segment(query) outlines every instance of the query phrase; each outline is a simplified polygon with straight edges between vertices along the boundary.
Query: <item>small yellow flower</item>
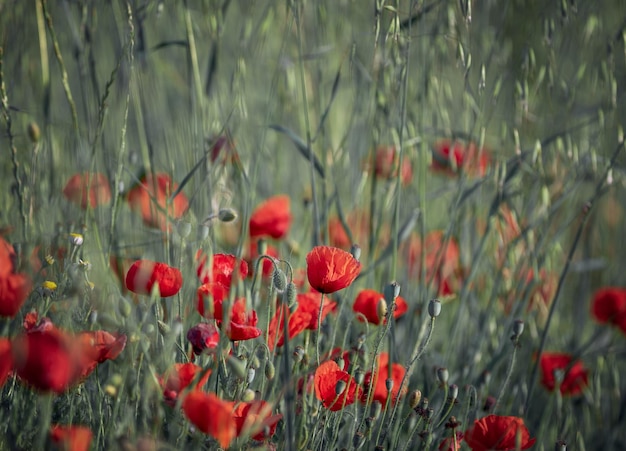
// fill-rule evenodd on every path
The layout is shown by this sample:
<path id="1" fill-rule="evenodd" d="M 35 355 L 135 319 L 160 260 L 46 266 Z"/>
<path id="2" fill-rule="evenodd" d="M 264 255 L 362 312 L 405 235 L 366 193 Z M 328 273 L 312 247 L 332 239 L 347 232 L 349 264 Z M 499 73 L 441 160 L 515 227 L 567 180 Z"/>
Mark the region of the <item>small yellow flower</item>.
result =
<path id="1" fill-rule="evenodd" d="M 79 246 L 83 244 L 84 238 L 82 234 L 76 233 L 70 233 L 69 235 L 69 239 L 70 243 L 76 246 Z"/>
<path id="2" fill-rule="evenodd" d="M 57 285 L 55 282 L 46 280 L 46 281 L 43 282 L 42 285 L 43 288 L 52 292 L 56 290 L 57 286 Z"/>

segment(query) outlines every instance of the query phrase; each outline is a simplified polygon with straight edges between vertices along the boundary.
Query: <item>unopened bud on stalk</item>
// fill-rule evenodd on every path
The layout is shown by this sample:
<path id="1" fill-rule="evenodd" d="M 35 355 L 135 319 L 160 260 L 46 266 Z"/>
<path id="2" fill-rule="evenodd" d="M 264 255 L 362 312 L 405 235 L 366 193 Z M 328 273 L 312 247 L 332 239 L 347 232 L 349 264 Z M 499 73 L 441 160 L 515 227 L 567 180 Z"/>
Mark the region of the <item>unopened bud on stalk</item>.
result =
<path id="1" fill-rule="evenodd" d="M 335 388 L 335 392 L 337 396 L 341 395 L 344 391 L 345 390 L 347 385 L 345 381 L 341 380 L 339 380 L 336 384 Z"/>
<path id="2" fill-rule="evenodd" d="M 400 285 L 394 281 L 384 286 L 383 290 L 383 294 L 384 298 L 389 305 L 399 296 L 400 292 Z"/>
<path id="3" fill-rule="evenodd" d="M 356 382 L 358 385 L 362 385 L 364 380 L 365 373 L 359 368 L 355 371 L 354 376 L 354 378 Z"/>
<path id="4" fill-rule="evenodd" d="M 292 306 L 293 305 L 298 303 L 296 303 L 297 295 L 297 288 L 293 282 L 288 282 L 283 295 L 284 297 L 284 302 L 286 302 L 288 306 Z"/>
<path id="5" fill-rule="evenodd" d="M 419 390 L 415 390 L 413 391 L 412 391 L 408 399 L 409 406 L 411 409 L 415 409 L 418 405 L 420 402 L 422 395 L 421 391 Z"/>
<path id="6" fill-rule="evenodd" d="M 441 304 L 439 300 L 437 299 L 431 299 L 429 303 L 428 308 L 428 312 L 431 317 L 431 318 L 435 318 L 439 316 L 441 312 Z"/>
<path id="7" fill-rule="evenodd" d="M 361 251 L 360 245 L 354 244 L 351 246 L 350 252 L 354 258 L 355 260 L 360 261 Z"/>
<path id="8" fill-rule="evenodd" d="M 237 213 L 234 209 L 228 208 L 224 208 L 219 210 L 218 214 L 218 218 L 221 222 L 228 223 L 233 221 L 237 219 Z"/>
<path id="9" fill-rule="evenodd" d="M 278 292 L 282 292 L 286 289 L 287 281 L 285 274 L 280 268 L 276 267 L 275 267 L 272 278 L 272 281 L 275 288 Z"/>
<path id="10" fill-rule="evenodd" d="M 523 320 L 514 320 L 513 327 L 513 335 L 512 339 L 517 339 L 520 337 L 524 330 L 524 324 Z"/>
<path id="11" fill-rule="evenodd" d="M 258 356 L 254 354 L 250 357 L 250 361 L 249 366 L 252 368 L 256 369 L 260 368 L 260 362 L 258 357 L 256 357 Z"/>
<path id="12" fill-rule="evenodd" d="M 305 353 L 305 349 L 301 346 L 296 346 L 293 352 L 293 357 L 294 361 L 299 363 L 303 360 Z"/>
<path id="13" fill-rule="evenodd" d="M 267 360 L 265 365 L 265 369 L 264 370 L 265 376 L 268 380 L 272 380 L 275 376 L 275 367 L 272 361 L 268 360 Z"/>
<path id="14" fill-rule="evenodd" d="M 343 357 L 341 356 L 339 356 L 335 361 L 337 364 L 340 370 L 343 371 L 345 366 L 345 361 Z"/>
<path id="15" fill-rule="evenodd" d="M 567 451 L 567 446 L 565 441 L 563 440 L 558 440 L 555 444 L 555 451 Z"/>
<path id="16" fill-rule="evenodd" d="M 388 310 L 387 303 L 384 298 L 381 298 L 378 303 L 377 306 L 377 315 L 380 320 L 381 320 L 387 316 Z"/>
<path id="17" fill-rule="evenodd" d="M 187 221 L 179 221 L 177 225 L 177 231 L 181 238 L 186 238 L 190 235 L 192 228 L 191 223 Z"/>
<path id="18" fill-rule="evenodd" d="M 394 380 L 390 378 L 389 378 L 385 380 L 385 388 L 386 386 L 387 393 L 391 393 L 393 389 L 394 384 Z"/>
<path id="19" fill-rule="evenodd" d="M 447 369 L 448 368 L 439 367 L 436 371 L 437 379 L 440 384 L 443 385 L 447 384 L 448 379 L 449 377 L 449 373 Z"/>
<path id="20" fill-rule="evenodd" d="M 449 388 L 449 399 L 450 401 L 454 401 L 457 399 L 458 393 L 458 387 L 456 384 L 452 384 Z"/>
<path id="21" fill-rule="evenodd" d="M 242 401 L 248 403 L 254 401 L 255 397 L 255 393 L 254 391 L 250 389 L 247 389 L 243 392 L 242 397 Z"/>

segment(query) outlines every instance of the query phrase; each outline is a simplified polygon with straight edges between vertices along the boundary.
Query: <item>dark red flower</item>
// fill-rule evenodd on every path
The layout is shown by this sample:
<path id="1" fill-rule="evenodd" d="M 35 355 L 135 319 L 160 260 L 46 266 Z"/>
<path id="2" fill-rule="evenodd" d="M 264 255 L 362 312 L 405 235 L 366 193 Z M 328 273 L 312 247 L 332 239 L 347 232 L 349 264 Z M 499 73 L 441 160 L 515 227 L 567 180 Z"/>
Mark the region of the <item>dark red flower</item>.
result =
<path id="1" fill-rule="evenodd" d="M 268 343 L 269 351 L 273 351 L 275 347 L 281 347 L 284 343 L 284 313 L 285 305 L 281 304 L 277 309 L 269 324 Z M 311 322 L 312 315 L 309 313 L 300 309 L 300 305 L 293 313 L 289 312 L 288 327 L 288 332 L 290 340 L 304 331 Z"/>
<path id="2" fill-rule="evenodd" d="M 626 332 L 626 289 L 617 287 L 605 287 L 595 292 L 592 302 L 592 313 L 595 319 L 600 323 L 605 324 L 607 323 L 619 326 L 625 334 Z"/>
<path id="3" fill-rule="evenodd" d="M 433 148 L 431 169 L 435 172 L 437 172 L 452 176 L 462 172 L 470 176 L 484 176 L 490 163 L 491 157 L 486 149 L 478 149 L 476 145 L 472 143 L 465 145 L 459 142 L 442 141 L 435 144 Z"/>
<path id="4" fill-rule="evenodd" d="M 127 199 L 132 210 L 141 214 L 143 221 L 147 226 L 161 229 L 162 231 L 171 230 L 171 220 L 180 218 L 187 210 L 189 206 L 188 199 L 182 191 L 170 202 L 171 195 L 178 189 L 178 185 L 172 181 L 169 175 L 162 173 L 157 173 L 154 177 L 150 174 L 142 177 L 140 183 L 128 192 Z"/>
<path id="5" fill-rule="evenodd" d="M 204 371 L 203 368 L 192 363 L 176 363 L 166 374 L 158 378 L 163 390 L 165 401 L 170 405 L 175 405 L 179 395 L 183 391 L 193 382 L 196 377 Z M 200 390 L 206 383 L 210 377 L 211 371 L 207 370 L 194 388 Z"/>
<path id="6" fill-rule="evenodd" d="M 222 305 L 224 300 L 228 297 L 229 291 L 223 284 L 215 282 L 208 282 L 200 286 L 197 290 L 197 307 L 199 314 L 207 318 L 214 318 L 220 322 L 223 320 L 223 312 Z"/>
<path id="7" fill-rule="evenodd" d="M 246 298 L 240 298 L 234 302 L 232 307 L 230 321 L 227 332 L 228 337 L 233 341 L 247 340 L 256 338 L 261 335 L 261 330 L 256 327 L 258 320 L 256 311 L 254 310 L 247 311 L 246 302 Z"/>
<path id="8" fill-rule="evenodd" d="M 535 443 L 536 439 L 531 439 L 529 432 L 521 418 L 512 416 L 505 416 L 489 415 L 489 416 L 476 420 L 473 426 L 465 432 L 464 438 L 469 447 L 474 451 L 502 450 L 502 451 L 518 449 L 517 446 L 518 440 L 520 444 L 519 449 L 529 449 Z"/>
<path id="9" fill-rule="evenodd" d="M 244 280 L 248 273 L 248 266 L 245 260 L 239 259 L 233 255 L 225 254 L 212 254 L 212 262 L 208 262 L 209 257 L 199 249 L 195 257 L 198 263 L 197 272 L 198 277 L 202 284 L 212 282 L 220 283 L 229 290 L 232 280 L 233 274 L 237 265 L 240 280 Z"/>
<path id="10" fill-rule="evenodd" d="M 217 329 L 213 324 L 205 323 L 200 323 L 188 330 L 187 335 L 187 340 L 192 344 L 193 352 L 197 355 L 202 354 L 204 350 L 216 348 L 219 343 L 219 333 Z"/>
<path id="11" fill-rule="evenodd" d="M 272 405 L 260 400 L 249 403 L 241 402 L 236 405 L 233 413 L 237 427 L 237 436 L 240 437 L 246 435 L 250 435 L 253 440 L 262 441 L 267 439 L 274 435 L 278 423 L 283 416 L 280 414 L 272 415 Z"/>
<path id="12" fill-rule="evenodd" d="M 268 199 L 255 209 L 250 218 L 250 228 L 249 232 L 251 238 L 260 237 L 271 237 L 275 239 L 281 239 L 288 233 L 292 218 L 290 211 L 290 199 L 288 195 L 277 195 Z"/>
<path id="13" fill-rule="evenodd" d="M 314 384 L 316 398 L 321 401 L 324 407 L 332 411 L 340 410 L 345 406 L 353 404 L 356 400 L 362 396 L 362 391 L 354 379 L 348 372 L 341 370 L 337 363 L 333 359 L 323 363 L 317 368 L 314 378 Z M 338 388 L 339 382 L 341 384 Z"/>
<path id="14" fill-rule="evenodd" d="M 372 372 L 366 373 L 363 385 L 365 389 L 361 399 L 365 404 L 368 400 L 368 392 L 370 385 L 372 386 L 372 391 L 369 397 L 370 402 L 378 401 L 384 406 L 389 395 L 386 380 L 388 379 L 389 357 L 387 353 L 381 353 L 378 357 L 373 379 L 372 382 Z M 391 392 L 393 404 L 401 397 L 407 393 L 407 389 L 406 382 L 402 387 L 402 383 L 405 373 L 405 369 L 402 365 L 395 363 L 391 363 L 391 370 L 393 385 Z"/>
<path id="15" fill-rule="evenodd" d="M 365 289 L 360 291 L 355 300 L 353 306 L 353 311 L 362 315 L 357 315 L 358 321 L 363 321 L 363 316 L 369 323 L 378 325 L 384 322 L 384 318 L 379 318 L 379 303 L 384 300 L 383 294 L 371 289 Z M 395 301 L 396 307 L 394 311 L 394 318 L 398 318 L 406 313 L 408 309 L 408 306 L 406 302 L 402 297 L 398 296 Z"/>
<path id="16" fill-rule="evenodd" d="M 63 190 L 64 196 L 70 201 L 78 205 L 84 210 L 88 207 L 93 208 L 100 205 L 106 205 L 110 203 L 112 197 L 109 183 L 107 178 L 104 174 L 96 173 L 91 174 L 86 172 L 81 174 L 76 174 L 69 179 Z"/>
<path id="17" fill-rule="evenodd" d="M 341 249 L 327 246 L 316 246 L 308 253 L 306 258 L 307 264 L 307 274 L 310 286 L 321 293 L 332 293 L 347 287 L 355 280 L 359 273 L 361 268 L 360 262 L 355 259 L 352 254 Z"/>
<path id="18" fill-rule="evenodd" d="M 379 146 L 376 150 L 374 168 L 375 176 L 385 180 L 389 180 L 394 178 L 398 175 L 399 157 L 399 152 L 392 146 Z M 412 177 L 412 169 L 410 160 L 406 157 L 406 152 L 402 162 L 400 177 L 403 185 L 407 185 L 411 183 Z"/>
<path id="19" fill-rule="evenodd" d="M 50 436 L 52 441 L 61 451 L 88 451 L 90 448 L 93 435 L 92 431 L 87 426 L 78 426 L 74 425 L 70 426 L 58 425 L 54 425 L 51 427 Z"/>
<path id="20" fill-rule="evenodd" d="M 235 418 L 232 413 L 234 406 L 232 402 L 223 401 L 213 393 L 204 393 L 200 391 L 192 391 L 184 398 L 183 405 L 183 410 L 186 416 L 200 431 L 213 437 L 218 441 L 223 448 L 228 448 L 231 442 L 237 435 L 237 426 Z"/>
<path id="21" fill-rule="evenodd" d="M 541 383 L 547 390 L 552 391 L 556 388 L 556 384 L 555 371 L 562 371 L 563 377 L 560 386 L 561 395 L 568 396 L 579 395 L 588 384 L 588 373 L 581 361 L 572 362 L 572 356 L 565 353 L 552 353 L 544 352 L 541 356 L 540 363 L 542 374 Z"/>
<path id="22" fill-rule="evenodd" d="M 10 339 L 2 337 L 0 340 L 0 388 L 3 386 L 13 371 L 14 364 L 13 359 L 11 344 Z"/>
<path id="23" fill-rule="evenodd" d="M 161 297 L 167 297 L 175 295 L 181 289 L 183 280 L 181 272 L 177 268 L 171 267 L 165 263 L 148 260 L 138 260 L 132 264 L 126 276 L 126 287 L 131 291 L 138 294 L 151 294 L 154 285 L 158 283 L 158 292 Z"/>

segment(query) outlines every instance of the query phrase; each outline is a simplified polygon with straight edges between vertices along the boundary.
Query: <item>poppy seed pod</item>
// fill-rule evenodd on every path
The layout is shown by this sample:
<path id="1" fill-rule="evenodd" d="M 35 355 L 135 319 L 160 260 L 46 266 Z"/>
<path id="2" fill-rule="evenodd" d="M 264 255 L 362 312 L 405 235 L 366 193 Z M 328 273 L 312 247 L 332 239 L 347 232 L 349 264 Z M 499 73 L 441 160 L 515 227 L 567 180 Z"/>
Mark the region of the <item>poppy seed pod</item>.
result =
<path id="1" fill-rule="evenodd" d="M 439 300 L 437 299 L 431 299 L 428 306 L 428 311 L 431 318 L 435 318 L 439 316 L 441 312 L 441 304 Z"/>

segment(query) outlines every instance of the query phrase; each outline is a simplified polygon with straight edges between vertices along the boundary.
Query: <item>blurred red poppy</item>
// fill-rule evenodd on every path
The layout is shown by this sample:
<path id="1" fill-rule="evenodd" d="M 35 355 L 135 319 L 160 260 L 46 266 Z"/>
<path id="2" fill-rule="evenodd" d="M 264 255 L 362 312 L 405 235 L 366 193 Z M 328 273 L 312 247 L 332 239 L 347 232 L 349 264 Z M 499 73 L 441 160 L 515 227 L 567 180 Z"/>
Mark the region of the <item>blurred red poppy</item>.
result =
<path id="1" fill-rule="evenodd" d="M 591 309 L 594 317 L 600 324 L 612 324 L 618 326 L 626 334 L 626 289 L 618 287 L 605 287 L 595 292 L 593 297 Z"/>
<path id="2" fill-rule="evenodd" d="M 247 340 L 256 338 L 261 335 L 261 330 L 256 327 L 258 320 L 256 311 L 254 310 L 247 311 L 246 302 L 246 298 L 240 298 L 234 302 L 232 307 L 230 321 L 227 332 L 228 337 L 233 341 Z"/>
<path id="3" fill-rule="evenodd" d="M 387 384 L 389 363 L 389 357 L 387 353 L 382 353 L 378 355 L 374 376 L 372 382 L 372 372 L 366 373 L 364 381 L 364 392 L 361 399 L 365 404 L 368 400 L 368 392 L 370 385 L 372 386 L 372 391 L 369 397 L 370 402 L 378 401 L 384 406 L 389 395 L 387 388 Z M 406 383 L 401 387 L 402 382 L 405 374 L 405 369 L 402 365 L 395 363 L 391 363 L 391 370 L 393 385 L 391 392 L 391 400 L 394 404 L 401 397 L 407 393 L 407 388 Z"/>
<path id="4" fill-rule="evenodd" d="M 281 347 L 284 343 L 284 309 L 288 307 L 281 303 L 277 309 L 269 324 L 268 343 L 269 351 L 273 351 L 275 347 Z M 292 339 L 304 331 L 311 322 L 312 314 L 300 309 L 299 305 L 295 312 L 289 313 L 288 328 L 289 339 Z"/>
<path id="5" fill-rule="evenodd" d="M 257 258 L 260 256 L 258 250 L 258 240 L 254 240 L 250 242 L 248 256 L 246 259 L 250 269 L 250 275 L 253 275 L 254 267 Z M 272 276 L 274 269 L 274 263 L 265 257 L 261 263 L 262 269 L 262 273 L 263 277 L 268 277 Z M 274 246 L 267 244 L 266 246 L 265 255 L 270 257 L 275 260 L 279 260 L 279 255 L 278 251 Z"/>
<path id="6" fill-rule="evenodd" d="M 545 352 L 541 355 L 540 364 L 542 373 L 541 384 L 548 390 L 553 392 L 556 387 L 557 383 L 555 375 L 555 371 L 563 372 L 563 376 L 559 386 L 562 396 L 572 396 L 580 394 L 588 384 L 588 372 L 580 360 L 573 362 L 572 356 L 565 353 L 551 353 Z"/>
<path id="7" fill-rule="evenodd" d="M 91 173 L 86 172 L 81 174 L 76 174 L 69 179 L 63 190 L 63 194 L 69 201 L 78 205 L 84 210 L 88 207 L 93 208 L 100 205 L 108 205 L 111 201 L 112 196 L 108 179 L 104 174 L 98 173 Z"/>
<path id="8" fill-rule="evenodd" d="M 219 337 L 219 332 L 213 324 L 207 323 L 200 323 L 189 329 L 187 333 L 187 339 L 192 345 L 193 351 L 196 355 L 200 355 L 207 349 L 215 349 L 219 343 L 220 335 Z"/>
<path id="9" fill-rule="evenodd" d="M 78 426 L 74 425 L 70 426 L 58 425 L 52 425 L 50 433 L 51 441 L 56 445 L 59 450 L 66 451 L 88 451 L 90 448 L 93 435 L 92 431 L 87 426 Z"/>
<path id="10" fill-rule="evenodd" d="M 263 441 L 274 435 L 278 422 L 283 418 L 281 414 L 272 415 L 272 405 L 260 400 L 249 403 L 241 402 L 236 405 L 233 413 L 237 427 L 237 436 L 250 435 L 254 441 Z"/>
<path id="11" fill-rule="evenodd" d="M 328 246 L 316 246 L 308 253 L 306 258 L 307 266 L 307 274 L 310 286 L 321 293 L 332 293 L 347 287 L 355 280 L 359 273 L 361 268 L 360 262 L 355 259 L 352 254 L 341 249 Z"/>
<path id="12" fill-rule="evenodd" d="M 378 312 L 380 300 L 384 300 L 383 294 L 371 289 L 365 289 L 360 291 L 355 300 L 353 306 L 353 312 L 362 314 L 357 316 L 358 321 L 363 321 L 363 315 L 369 323 L 378 325 L 385 322 L 385 318 L 379 318 Z M 406 302 L 402 297 L 398 296 L 395 301 L 396 307 L 394 311 L 394 318 L 399 318 L 407 312 L 408 306 Z"/>
<path id="13" fill-rule="evenodd" d="M 225 135 L 220 135 L 212 138 L 213 144 L 210 150 L 210 159 L 212 163 L 218 164 L 223 166 L 229 163 L 238 163 L 240 159 L 235 147 L 234 141 Z"/>
<path id="14" fill-rule="evenodd" d="M 305 293 L 301 293 L 297 294 L 298 310 L 300 310 L 302 315 L 306 313 L 310 315 L 310 321 L 306 327 L 306 329 L 313 330 L 317 330 L 320 305 L 321 300 L 322 302 L 322 294 L 317 292 L 309 292 Z M 322 322 L 328 314 L 335 311 L 337 307 L 337 303 L 335 301 L 331 301 L 326 295 L 323 300 L 322 317 Z"/>
<path id="15" fill-rule="evenodd" d="M 337 363 L 333 359 L 323 363 L 317 368 L 314 378 L 314 385 L 316 398 L 321 401 L 324 407 L 332 411 L 336 411 L 340 410 L 345 406 L 353 404 L 356 400 L 362 396 L 362 391 L 354 379 L 348 372 L 341 370 Z"/>
<path id="16" fill-rule="evenodd" d="M 127 336 L 124 334 L 114 335 L 106 331 L 100 330 L 88 331 L 82 332 L 75 337 L 82 348 L 78 380 L 84 379 L 90 375 L 98 364 L 105 362 L 107 360 L 115 360 L 124 349 L 127 341 Z"/>
<path id="17" fill-rule="evenodd" d="M 244 280 L 248 273 L 248 266 L 245 260 L 239 259 L 233 255 L 216 253 L 212 255 L 211 259 L 212 263 L 208 265 L 209 257 L 200 250 L 196 254 L 196 261 L 198 262 L 197 271 L 198 277 L 202 283 L 215 282 L 220 283 L 229 290 L 236 267 L 238 264 L 238 272 L 240 280 Z"/>
<path id="18" fill-rule="evenodd" d="M 490 164 L 491 160 L 489 152 L 485 149 L 478 149 L 476 145 L 472 143 L 465 145 L 457 141 L 453 143 L 449 141 L 445 140 L 435 144 L 433 149 L 431 169 L 435 172 L 451 176 L 457 175 L 458 173 L 463 172 L 469 176 L 477 176 L 481 177 L 485 175 Z"/>
<path id="19" fill-rule="evenodd" d="M 354 210 L 346 215 L 345 221 L 352 235 L 351 241 L 339 218 L 333 217 L 329 219 L 328 230 L 329 241 L 330 245 L 344 250 L 349 251 L 354 244 L 361 244 L 362 255 L 362 259 L 367 256 L 367 248 L 364 244 L 369 241 L 370 218 L 368 211 Z M 379 250 L 388 245 L 391 236 L 389 224 L 385 222 L 380 225 L 380 230 L 378 234 L 378 240 L 376 244 L 376 250 Z"/>
<path id="20" fill-rule="evenodd" d="M 375 154 L 374 173 L 376 177 L 386 180 L 390 180 L 396 177 L 398 173 L 399 159 L 400 154 L 399 153 L 394 146 L 379 146 L 376 150 Z M 413 173 L 411 163 L 405 152 L 402 164 L 400 176 L 402 185 L 409 185 L 411 182 Z"/>
<path id="21" fill-rule="evenodd" d="M 148 260 L 138 260 L 133 263 L 126 275 L 126 287 L 131 291 L 138 294 L 151 294 L 154 285 L 158 283 L 158 292 L 161 297 L 167 297 L 175 295 L 179 291 L 182 286 L 183 281 L 181 272 L 177 268 L 171 267 L 165 263 Z"/>
<path id="22" fill-rule="evenodd" d="M 195 378 L 203 372 L 203 368 L 192 363 L 177 363 L 161 377 L 159 377 L 159 381 L 163 390 L 165 400 L 168 405 L 175 405 L 179 395 L 183 391 L 193 382 Z M 210 377 L 211 371 L 207 370 L 194 388 L 199 390 L 204 386 Z"/>
<path id="23" fill-rule="evenodd" d="M 234 406 L 232 402 L 223 401 L 213 393 L 206 393 L 199 391 L 192 391 L 184 398 L 183 405 L 183 411 L 191 423 L 204 433 L 210 435 L 216 439 L 223 448 L 228 448 L 231 442 L 237 435 L 237 426 L 235 418 L 232 413 Z"/>
<path id="24" fill-rule="evenodd" d="M 214 318 L 221 322 L 223 318 L 223 311 L 222 307 L 223 301 L 227 298 L 229 293 L 227 288 L 223 284 L 214 282 L 208 282 L 200 286 L 197 290 L 197 307 L 199 314 L 207 318 Z"/>
<path id="25" fill-rule="evenodd" d="M 461 445 L 464 436 L 463 432 L 457 431 L 454 436 L 446 438 L 441 442 L 438 448 L 439 451 L 461 451 Z"/>
<path id="26" fill-rule="evenodd" d="M 465 432 L 464 437 L 465 441 L 473 451 L 529 449 L 535 443 L 536 439 L 531 439 L 529 432 L 521 418 L 512 416 L 504 416 L 490 415 L 475 421 L 473 426 Z"/>
<path id="27" fill-rule="evenodd" d="M 178 185 L 172 181 L 169 175 L 162 173 L 157 173 L 154 177 L 150 174 L 141 178 L 140 183 L 131 189 L 127 195 L 127 199 L 132 210 L 142 215 L 143 223 L 150 227 L 158 228 L 164 231 L 171 230 L 171 220 L 179 218 L 186 212 L 189 206 L 188 199 L 182 191 L 170 202 L 170 198 L 174 192 L 178 189 Z"/>
<path id="28" fill-rule="evenodd" d="M 275 239 L 281 239 L 288 233 L 292 218 L 290 211 L 290 199 L 288 195 L 278 195 L 269 198 L 255 209 L 250 218 L 249 228 L 250 238 L 263 237 L 271 237 Z"/>
<path id="29" fill-rule="evenodd" d="M 2 337 L 0 340 L 0 388 L 3 386 L 13 371 L 14 364 L 13 359 L 11 344 L 10 339 Z"/>
<path id="30" fill-rule="evenodd" d="M 0 235 L 0 316 L 13 317 L 18 313 L 31 291 L 32 287 L 32 283 L 29 277 L 25 274 L 15 272 L 16 268 L 14 266 L 17 258 L 13 246 L 7 242 Z"/>

